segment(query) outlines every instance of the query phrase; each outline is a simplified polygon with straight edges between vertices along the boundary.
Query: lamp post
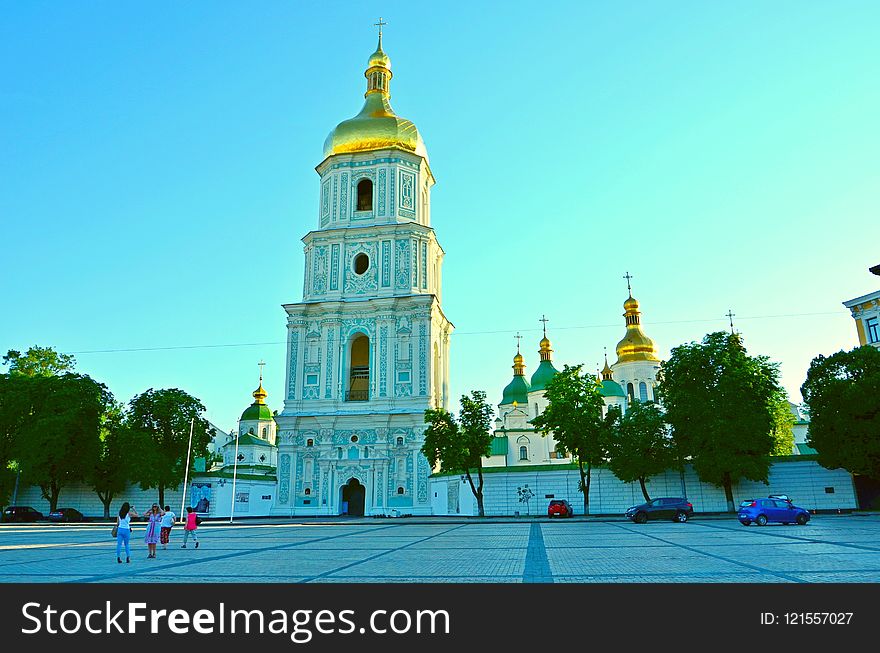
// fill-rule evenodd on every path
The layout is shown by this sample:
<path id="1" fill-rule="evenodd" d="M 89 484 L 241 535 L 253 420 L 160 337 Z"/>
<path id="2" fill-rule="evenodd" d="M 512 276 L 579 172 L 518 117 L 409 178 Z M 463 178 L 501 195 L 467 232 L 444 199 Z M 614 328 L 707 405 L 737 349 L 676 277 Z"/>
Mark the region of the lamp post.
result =
<path id="1" fill-rule="evenodd" d="M 184 484 L 181 512 L 181 519 L 183 519 L 184 512 L 186 504 L 186 499 L 188 487 L 188 475 L 190 464 L 191 449 L 194 423 L 194 416 L 191 421 L 188 448 Z"/>
<path id="2" fill-rule="evenodd" d="M 235 496 L 236 485 L 237 469 L 240 437 L 236 434 L 236 443 L 234 461 L 233 479 L 232 488 L 232 497 L 229 523 L 232 524 L 234 517 L 234 511 L 236 495 Z"/>

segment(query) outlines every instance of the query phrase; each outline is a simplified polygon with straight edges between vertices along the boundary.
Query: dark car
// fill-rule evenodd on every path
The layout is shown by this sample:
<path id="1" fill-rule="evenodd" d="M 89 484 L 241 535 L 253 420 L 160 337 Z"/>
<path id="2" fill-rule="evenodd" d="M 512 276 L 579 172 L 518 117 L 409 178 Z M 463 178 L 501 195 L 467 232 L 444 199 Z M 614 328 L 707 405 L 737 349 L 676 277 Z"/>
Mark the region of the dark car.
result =
<path id="1" fill-rule="evenodd" d="M 35 522 L 44 518 L 42 513 L 28 506 L 9 506 L 3 511 L 2 518 L 2 522 Z"/>
<path id="2" fill-rule="evenodd" d="M 82 522 L 84 518 L 83 514 L 77 510 L 72 508 L 61 508 L 49 513 L 48 518 L 49 521 L 66 523 L 77 522 Z"/>
<path id="3" fill-rule="evenodd" d="M 548 517 L 552 518 L 553 516 L 566 517 L 573 517 L 573 510 L 570 504 L 567 500 L 551 500 L 548 509 Z"/>
<path id="4" fill-rule="evenodd" d="M 686 522 L 694 514 L 693 505 L 684 498 L 658 498 L 629 508 L 624 515 L 636 523 L 644 523 L 649 520 L 667 519 L 682 523 Z"/>
<path id="5" fill-rule="evenodd" d="M 749 499 L 741 502 L 738 512 L 738 519 L 743 525 L 748 526 L 753 522 L 759 526 L 763 526 L 771 522 L 781 523 L 785 525 L 792 523 L 800 525 L 806 525 L 811 517 L 808 511 L 794 505 L 789 499 L 773 498 L 762 498 L 760 499 Z"/>

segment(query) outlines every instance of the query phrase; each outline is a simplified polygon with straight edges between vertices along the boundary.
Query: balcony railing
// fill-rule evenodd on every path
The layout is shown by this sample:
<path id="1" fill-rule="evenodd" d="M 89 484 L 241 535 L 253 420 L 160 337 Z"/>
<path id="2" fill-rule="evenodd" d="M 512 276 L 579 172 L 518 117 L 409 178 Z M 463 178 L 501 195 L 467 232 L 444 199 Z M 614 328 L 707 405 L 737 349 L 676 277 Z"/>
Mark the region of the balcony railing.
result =
<path id="1" fill-rule="evenodd" d="M 345 401 L 369 401 L 369 390 L 352 390 L 345 393 Z"/>

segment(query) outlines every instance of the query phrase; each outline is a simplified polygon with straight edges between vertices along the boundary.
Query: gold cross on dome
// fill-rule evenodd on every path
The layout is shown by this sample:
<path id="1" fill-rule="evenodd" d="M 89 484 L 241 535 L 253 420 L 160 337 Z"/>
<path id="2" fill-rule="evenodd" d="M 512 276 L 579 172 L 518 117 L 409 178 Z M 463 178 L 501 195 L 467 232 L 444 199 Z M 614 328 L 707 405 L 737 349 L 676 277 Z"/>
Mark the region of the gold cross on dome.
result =
<path id="1" fill-rule="evenodd" d="M 261 360 L 258 364 L 258 365 L 260 368 L 260 381 L 262 381 L 263 369 L 263 368 L 266 364 L 262 359 Z"/>
<path id="2" fill-rule="evenodd" d="M 627 283 L 628 291 L 631 297 L 631 284 L 630 282 L 633 277 L 634 276 L 630 275 L 628 271 L 627 271 L 623 278 L 627 279 Z"/>
<path id="3" fill-rule="evenodd" d="M 538 320 L 543 323 L 543 327 L 544 337 L 546 337 L 546 324 L 549 320 L 542 313 L 542 318 Z"/>
<path id="4" fill-rule="evenodd" d="M 520 351 L 520 341 L 522 337 L 518 331 L 517 333 L 514 337 L 517 341 L 517 352 L 519 355 Z"/>
<path id="5" fill-rule="evenodd" d="M 388 24 L 387 23 L 383 21 L 382 17 L 380 17 L 378 22 L 373 25 L 379 27 L 379 36 L 381 40 L 382 34 L 382 27 Z"/>
<path id="6" fill-rule="evenodd" d="M 733 318 L 736 314 L 733 314 L 731 309 L 730 308 L 728 312 L 726 315 L 729 319 L 730 323 L 731 333 L 734 334 L 734 327 Z"/>

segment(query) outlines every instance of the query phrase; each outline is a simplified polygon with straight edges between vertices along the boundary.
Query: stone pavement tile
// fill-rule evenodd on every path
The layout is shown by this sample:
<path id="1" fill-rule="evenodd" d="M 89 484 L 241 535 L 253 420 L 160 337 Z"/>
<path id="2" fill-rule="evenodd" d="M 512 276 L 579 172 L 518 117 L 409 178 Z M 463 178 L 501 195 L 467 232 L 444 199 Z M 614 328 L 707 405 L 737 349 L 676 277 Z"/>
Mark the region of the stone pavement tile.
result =
<path id="1" fill-rule="evenodd" d="M 789 574 L 805 582 L 812 583 L 880 583 L 880 570 L 871 571 L 855 570 L 847 571 L 809 572 L 793 571 Z"/>
<path id="2" fill-rule="evenodd" d="M 522 583 L 521 576 L 498 577 L 494 576 L 472 576 L 452 576 L 446 577 L 424 576 L 398 576 L 391 578 L 386 577 L 354 576 L 330 576 L 320 579 L 320 583 L 386 583 L 390 582 L 397 583 L 460 583 Z"/>
<path id="3" fill-rule="evenodd" d="M 384 577 L 396 577 L 419 576 L 438 578 L 449 576 L 465 577 L 470 576 L 500 576 L 521 575 L 525 564 L 525 550 L 500 552 L 491 550 L 483 551 L 466 550 L 462 551 L 438 551 L 427 557 L 423 552 L 410 549 L 403 549 L 341 570 L 331 575 Z"/>
<path id="4" fill-rule="evenodd" d="M 799 556 L 785 557 L 781 556 L 767 557 L 762 557 L 757 560 L 756 564 L 770 571 L 795 572 L 849 570 L 853 571 L 862 570 L 866 572 L 880 572 L 880 554 L 854 552 L 829 556 Z"/>
<path id="5" fill-rule="evenodd" d="M 619 575 L 567 576 L 554 576 L 554 583 L 764 583 L 793 582 L 757 573 L 749 573 L 745 572 L 741 574 L 720 573 L 665 575 L 667 574 L 650 575 L 645 574 Z"/>

